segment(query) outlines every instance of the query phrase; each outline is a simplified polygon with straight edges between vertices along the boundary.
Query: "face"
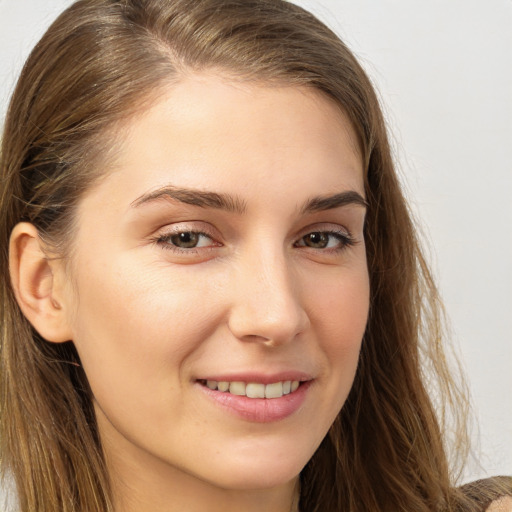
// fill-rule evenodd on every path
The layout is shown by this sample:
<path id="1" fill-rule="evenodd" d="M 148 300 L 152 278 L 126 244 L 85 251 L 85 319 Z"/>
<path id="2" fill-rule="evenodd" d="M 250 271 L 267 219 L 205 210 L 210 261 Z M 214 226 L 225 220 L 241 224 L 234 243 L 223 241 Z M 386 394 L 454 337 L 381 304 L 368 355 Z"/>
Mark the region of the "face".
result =
<path id="1" fill-rule="evenodd" d="M 312 90 L 236 83 L 216 76 L 195 75 L 168 89 L 150 110 L 125 125 L 115 169 L 85 195 L 80 204 L 67 298 L 72 335 L 92 390 L 102 440 L 111 465 L 135 468 L 145 475 L 183 475 L 225 489 L 260 489 L 292 481 L 314 453 L 345 401 L 354 378 L 368 310 L 369 288 L 363 234 L 365 209 L 362 165 L 354 131 L 332 101 Z"/>

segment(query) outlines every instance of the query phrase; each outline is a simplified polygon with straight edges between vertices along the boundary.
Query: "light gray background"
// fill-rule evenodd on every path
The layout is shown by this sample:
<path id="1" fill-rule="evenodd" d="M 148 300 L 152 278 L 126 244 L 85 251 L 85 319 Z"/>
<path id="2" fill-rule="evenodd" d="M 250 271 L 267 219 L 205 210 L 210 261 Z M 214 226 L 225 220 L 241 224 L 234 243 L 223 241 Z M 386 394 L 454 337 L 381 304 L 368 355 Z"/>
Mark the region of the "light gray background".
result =
<path id="1" fill-rule="evenodd" d="M 470 381 L 475 411 L 480 427 L 480 442 L 475 431 L 475 444 L 481 447 L 480 466 L 472 462 L 465 474 L 465 480 L 493 474 L 512 474 L 512 68 L 512 0 L 433 0 L 426 2 L 403 0 L 299 0 L 299 4 L 309 8 L 341 35 L 360 58 L 380 92 L 393 135 L 393 142 L 413 208 L 424 223 L 433 265 L 451 319 L 454 342 L 458 345 Z M 0 0 L 0 120 L 4 117 L 7 102 L 20 68 L 29 51 L 59 12 L 72 2 L 68 0 Z"/>

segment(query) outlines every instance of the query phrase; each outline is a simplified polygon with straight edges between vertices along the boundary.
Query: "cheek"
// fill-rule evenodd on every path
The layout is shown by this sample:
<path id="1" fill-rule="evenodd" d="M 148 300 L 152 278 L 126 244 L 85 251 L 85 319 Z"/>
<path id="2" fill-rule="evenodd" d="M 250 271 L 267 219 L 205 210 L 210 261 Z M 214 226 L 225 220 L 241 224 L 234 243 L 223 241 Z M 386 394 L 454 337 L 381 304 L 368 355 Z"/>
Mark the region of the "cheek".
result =
<path id="1" fill-rule="evenodd" d="M 341 269 L 338 275 L 329 280 L 325 280 L 323 289 L 310 285 L 311 294 L 310 309 L 309 313 L 312 324 L 317 327 L 316 338 L 325 358 L 326 373 L 330 376 L 327 381 L 331 391 L 331 397 L 335 397 L 333 403 L 336 415 L 342 406 L 352 386 L 357 368 L 362 340 L 366 327 L 369 308 L 369 279 L 366 264 L 362 259 L 359 264 L 349 271 Z"/>
<path id="2" fill-rule="evenodd" d="M 318 286 L 318 282 L 311 280 L 307 285 L 308 294 L 311 298 L 309 305 L 309 314 L 312 324 L 319 326 L 322 332 L 320 339 L 327 349 L 344 351 L 350 350 L 353 345 L 359 346 L 366 327 L 369 308 L 369 278 L 365 261 L 361 260 L 350 269 L 340 268 L 338 274 L 322 280 L 322 286 Z"/>
<path id="3" fill-rule="evenodd" d="M 214 325 L 215 314 L 206 296 L 206 291 L 197 286 L 191 286 L 185 273 L 171 273 L 166 269 L 148 271 L 138 262 L 126 258 L 117 260 L 115 267 L 85 265 L 86 271 L 78 276 L 79 301 L 73 325 L 75 343 L 96 399 L 125 400 L 129 395 L 135 408 L 148 407 L 180 386 L 186 359 L 208 335 Z"/>

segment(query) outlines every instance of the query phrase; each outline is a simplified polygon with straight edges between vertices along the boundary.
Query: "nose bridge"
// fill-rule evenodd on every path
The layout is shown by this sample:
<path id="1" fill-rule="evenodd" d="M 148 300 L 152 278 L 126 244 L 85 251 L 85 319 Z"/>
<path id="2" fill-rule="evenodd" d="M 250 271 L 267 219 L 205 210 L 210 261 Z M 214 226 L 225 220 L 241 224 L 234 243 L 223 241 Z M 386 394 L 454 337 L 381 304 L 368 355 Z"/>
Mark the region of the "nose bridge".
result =
<path id="1" fill-rule="evenodd" d="M 283 248 L 269 243 L 261 245 L 259 250 L 250 252 L 243 258 L 237 270 L 235 295 L 230 317 L 230 329 L 237 338 L 247 340 L 258 340 L 274 344 L 280 344 L 291 340 L 298 334 L 306 329 L 309 321 L 300 296 L 300 288 L 293 275 L 293 270 Z"/>

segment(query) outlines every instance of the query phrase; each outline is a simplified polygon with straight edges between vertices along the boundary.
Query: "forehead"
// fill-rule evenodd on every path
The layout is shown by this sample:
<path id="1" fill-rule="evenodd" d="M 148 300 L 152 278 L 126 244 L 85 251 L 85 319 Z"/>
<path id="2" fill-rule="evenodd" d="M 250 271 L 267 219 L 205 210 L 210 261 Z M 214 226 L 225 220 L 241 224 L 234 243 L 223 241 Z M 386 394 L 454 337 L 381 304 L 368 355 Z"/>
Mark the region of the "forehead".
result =
<path id="1" fill-rule="evenodd" d="M 124 124 L 118 132 L 119 145 L 113 175 L 105 181 L 111 181 L 110 199 L 114 200 L 122 182 L 122 192 L 133 200 L 141 194 L 169 183 L 185 187 L 242 195 L 247 191 L 269 193 L 269 184 L 276 191 L 286 190 L 292 195 L 296 187 L 300 196 L 308 187 L 312 194 L 336 191 L 340 188 L 351 188 L 363 192 L 363 169 L 356 135 L 348 120 L 336 103 L 320 92 L 311 88 L 250 83 L 232 80 L 216 75 L 191 75 L 162 91 L 152 106 Z"/>

